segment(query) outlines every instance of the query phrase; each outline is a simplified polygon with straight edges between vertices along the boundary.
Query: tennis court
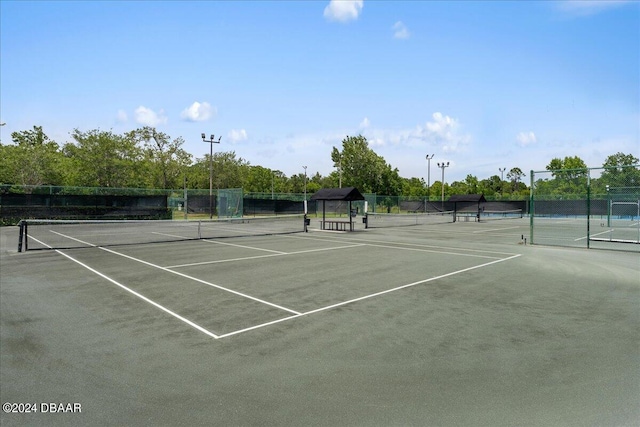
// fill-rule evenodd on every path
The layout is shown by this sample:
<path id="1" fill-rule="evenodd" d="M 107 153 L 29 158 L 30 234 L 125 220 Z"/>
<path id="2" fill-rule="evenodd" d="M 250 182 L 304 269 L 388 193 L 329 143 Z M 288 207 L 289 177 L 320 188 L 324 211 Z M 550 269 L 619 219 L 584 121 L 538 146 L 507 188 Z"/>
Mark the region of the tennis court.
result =
<path id="1" fill-rule="evenodd" d="M 49 224 L 30 226 L 28 252 L 17 252 L 18 227 L 2 228 L 1 369 L 2 403 L 80 403 L 81 413 L 2 413 L 2 425 L 542 425 L 634 425 L 640 417 L 640 279 L 640 261 L 636 253 L 598 251 L 526 245 L 528 218 L 517 218 L 502 221 L 417 223 L 367 228 L 359 222 L 354 232 L 320 231 L 313 217 L 306 233 L 300 218 L 290 218 L 285 226 L 242 221 L 187 223 L 180 228 L 146 228 L 142 222 L 114 228 L 105 224 Z M 133 234 L 154 236 L 146 240 Z"/>
<path id="2" fill-rule="evenodd" d="M 536 218 L 536 232 L 535 243 L 550 245 L 558 245 L 584 248 L 588 246 L 592 248 L 631 251 L 640 252 L 640 221 L 637 216 L 625 218 L 609 218 L 605 217 L 599 218 L 592 218 L 588 220 L 584 217 L 558 217 Z"/>

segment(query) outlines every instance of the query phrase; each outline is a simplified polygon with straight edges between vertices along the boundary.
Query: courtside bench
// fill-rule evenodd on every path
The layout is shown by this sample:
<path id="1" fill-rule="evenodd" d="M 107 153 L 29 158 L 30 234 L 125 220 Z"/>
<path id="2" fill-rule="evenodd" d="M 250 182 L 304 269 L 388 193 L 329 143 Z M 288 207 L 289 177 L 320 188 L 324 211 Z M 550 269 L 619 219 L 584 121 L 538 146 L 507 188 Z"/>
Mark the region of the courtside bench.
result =
<path id="1" fill-rule="evenodd" d="M 353 231 L 353 222 L 349 221 L 339 220 L 321 220 L 320 222 L 322 230 L 326 230 L 345 231 L 350 230 L 348 231 Z"/>
<path id="2" fill-rule="evenodd" d="M 461 221 L 468 222 L 472 220 L 477 222 L 479 219 L 479 213 L 477 212 L 457 212 L 456 215 L 456 221 Z"/>

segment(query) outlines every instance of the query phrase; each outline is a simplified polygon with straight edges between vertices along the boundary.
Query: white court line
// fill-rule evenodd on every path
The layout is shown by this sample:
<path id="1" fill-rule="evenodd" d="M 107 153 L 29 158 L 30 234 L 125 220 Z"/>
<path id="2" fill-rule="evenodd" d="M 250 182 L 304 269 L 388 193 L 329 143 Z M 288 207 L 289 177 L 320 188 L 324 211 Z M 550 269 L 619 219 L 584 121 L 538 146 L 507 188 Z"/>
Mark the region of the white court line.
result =
<path id="1" fill-rule="evenodd" d="M 436 234 L 441 235 L 458 235 L 467 236 L 472 237 L 470 236 L 475 236 L 476 231 L 464 230 L 415 230 L 414 233 L 418 233 L 432 235 Z M 513 228 L 519 228 L 528 233 L 529 229 L 528 225 L 521 225 Z M 495 236 L 513 236 L 513 234 L 500 233 L 496 233 Z"/>
<path id="2" fill-rule="evenodd" d="M 87 245 L 91 247 L 96 247 L 96 245 L 92 244 L 70 236 L 57 232 L 53 230 L 49 230 L 49 231 L 62 237 Z M 50 248 L 52 248 L 50 246 L 45 244 L 34 238 L 33 239 L 46 246 Z"/>
<path id="3" fill-rule="evenodd" d="M 209 282 L 177 271 L 171 270 L 168 268 L 157 265 L 113 250 L 103 247 L 98 247 L 100 249 L 113 254 L 159 269 L 197 282 L 222 290 L 245 298 L 289 312 L 295 314 L 300 314 L 296 311 L 249 295 Z"/>
<path id="4" fill-rule="evenodd" d="M 505 230 L 519 228 L 523 228 L 520 226 L 511 226 L 513 227 L 508 227 L 489 229 L 473 231 L 474 235 L 476 233 L 480 233 L 496 231 L 501 231 Z"/>
<path id="5" fill-rule="evenodd" d="M 262 251 L 269 252 L 282 255 L 287 254 L 286 252 L 279 251 L 267 249 L 248 246 L 229 243 L 222 242 L 210 239 L 200 239 L 205 242 L 216 244 L 242 248 L 247 249 Z"/>
<path id="6" fill-rule="evenodd" d="M 313 314 L 357 302 L 400 290 L 436 280 L 466 272 L 516 258 L 521 256 L 521 254 L 517 254 L 507 258 L 491 261 L 486 263 L 437 276 L 407 284 L 397 287 L 356 298 L 327 306 L 284 318 L 249 327 L 220 335 L 219 338 L 223 338 L 264 327 L 285 321 L 308 315 Z"/>
<path id="7" fill-rule="evenodd" d="M 114 251 L 104 247 L 98 247 L 98 248 L 107 252 L 127 258 L 158 269 L 198 282 L 239 296 L 286 311 L 295 314 L 299 314 L 298 312 L 276 304 L 236 291 L 215 284 L 204 280 L 175 271 L 169 269 L 134 257 Z M 88 245 L 96 248 L 96 246 L 65 235 L 61 233 L 55 232 L 61 236 L 69 238 Z"/>
<path id="8" fill-rule="evenodd" d="M 480 252 L 484 254 L 489 253 L 510 256 L 515 254 L 495 251 L 475 249 L 450 247 L 433 245 L 429 245 L 410 243 L 403 243 L 380 240 L 366 239 L 349 238 L 349 240 L 341 239 L 319 238 L 296 236 L 290 236 L 289 238 L 297 239 L 340 242 L 353 241 L 363 242 L 363 244 L 370 244 L 372 242 L 376 244 L 385 244 L 391 247 L 397 247 L 391 245 L 411 246 L 421 248 L 433 248 L 433 250 L 424 250 L 433 253 L 439 253 L 464 256 L 469 256 L 469 254 L 461 253 L 462 252 Z M 450 250 L 456 252 L 446 252 Z"/>
<path id="9" fill-rule="evenodd" d="M 190 326 L 215 339 L 219 339 L 221 337 L 211 332 L 199 325 L 185 318 L 139 293 L 133 290 L 111 278 L 87 265 L 65 253 L 56 249 L 55 251 L 60 254 L 90 271 L 112 283 L 142 300 L 167 313 Z M 32 239 L 45 246 L 50 248 L 52 247 L 32 237 Z"/>
<path id="10" fill-rule="evenodd" d="M 592 237 L 597 236 L 603 234 L 610 233 L 614 231 L 614 229 L 610 229 L 599 233 L 593 234 L 592 234 L 589 236 L 585 236 L 578 238 L 574 239 L 574 241 L 586 240 L 588 237 Z"/>
<path id="11" fill-rule="evenodd" d="M 164 267 L 166 268 L 177 268 L 211 264 L 239 261 L 273 257 L 280 256 L 294 255 L 308 253 L 325 251 L 336 250 L 365 246 L 364 244 L 355 244 L 351 245 L 347 245 L 338 247 L 324 248 L 314 249 L 284 253 L 279 253 L 246 257 L 242 257 L 230 259 L 217 260 L 175 265 L 169 266 Z"/>
<path id="12" fill-rule="evenodd" d="M 403 250 L 423 252 L 451 255 L 471 257 L 481 258 L 496 259 L 502 259 L 496 256 L 491 256 L 472 254 L 468 254 L 456 252 L 452 252 L 436 250 L 427 249 L 419 248 L 403 247 L 390 245 L 374 244 L 369 244 L 366 246 Z"/>
<path id="13" fill-rule="evenodd" d="M 188 320 L 145 297 L 75 259 L 60 251 L 55 251 L 133 294 L 179 319 L 209 336 L 217 339 L 224 338 L 296 318 L 328 310 L 367 299 L 415 286 L 425 283 L 477 269 L 505 261 L 511 260 L 521 256 L 521 254 L 517 254 L 501 259 L 496 260 L 437 276 L 360 297 L 301 313 L 281 307 L 277 307 L 295 314 L 291 316 L 223 334 L 217 335 Z M 104 248 L 98 248 L 105 251 L 175 274 L 205 284 L 262 302 L 261 300 L 207 282 L 142 260 Z M 35 239 L 34 239 L 45 246 L 51 247 Z M 269 305 L 274 304 L 263 302 Z"/>

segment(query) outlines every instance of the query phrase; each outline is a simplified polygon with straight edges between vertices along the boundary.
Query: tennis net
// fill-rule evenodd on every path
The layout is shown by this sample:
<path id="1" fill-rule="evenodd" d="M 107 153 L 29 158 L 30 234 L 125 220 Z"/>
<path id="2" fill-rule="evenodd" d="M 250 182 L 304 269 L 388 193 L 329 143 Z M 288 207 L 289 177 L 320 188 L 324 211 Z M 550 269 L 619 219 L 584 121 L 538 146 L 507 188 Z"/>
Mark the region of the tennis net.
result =
<path id="1" fill-rule="evenodd" d="M 512 210 L 481 210 L 479 217 L 480 221 L 488 221 L 497 220 L 512 219 L 523 218 L 523 209 L 514 209 Z"/>
<path id="2" fill-rule="evenodd" d="M 20 221 L 20 236 L 18 251 L 33 249 L 68 249 L 72 248 L 170 242 L 192 240 L 275 235 L 302 232 L 306 231 L 306 218 L 304 214 L 274 216 L 233 218 L 193 221 L 157 220 L 61 220 L 29 219 Z"/>
<path id="3" fill-rule="evenodd" d="M 442 212 L 412 213 L 402 214 L 380 213 L 366 213 L 365 218 L 365 228 L 372 228 L 395 227 L 410 226 L 432 224 L 452 223 L 455 222 L 455 215 L 454 211 L 444 211 Z"/>

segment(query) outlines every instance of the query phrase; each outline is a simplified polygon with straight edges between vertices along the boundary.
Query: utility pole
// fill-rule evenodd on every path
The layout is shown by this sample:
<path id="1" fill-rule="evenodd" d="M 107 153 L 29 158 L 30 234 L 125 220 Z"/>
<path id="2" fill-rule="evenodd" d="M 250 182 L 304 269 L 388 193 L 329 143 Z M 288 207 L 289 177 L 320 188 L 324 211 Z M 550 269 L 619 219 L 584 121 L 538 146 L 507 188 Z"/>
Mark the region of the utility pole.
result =
<path id="1" fill-rule="evenodd" d="M 210 220 L 213 216 L 213 143 L 220 143 L 221 135 L 217 141 L 214 140 L 215 136 L 211 133 L 209 141 L 205 139 L 206 137 L 205 133 L 201 133 L 202 140 L 205 142 L 210 143 L 210 149 L 209 182 L 209 202 Z"/>
<path id="2" fill-rule="evenodd" d="M 426 159 L 428 162 L 428 171 L 427 190 L 427 200 L 431 199 L 430 198 L 430 161 L 432 158 L 433 160 L 434 154 L 430 154 L 432 155 L 426 155 Z"/>
<path id="3" fill-rule="evenodd" d="M 441 202 L 442 208 L 444 211 L 444 190 L 445 186 L 444 181 L 444 171 L 446 167 L 449 167 L 449 162 L 446 163 L 446 165 L 443 161 L 442 163 L 437 163 L 438 167 L 442 169 L 442 183 Z"/>
<path id="4" fill-rule="evenodd" d="M 306 203 L 307 197 L 307 166 L 303 166 L 304 170 L 304 199 Z"/>

